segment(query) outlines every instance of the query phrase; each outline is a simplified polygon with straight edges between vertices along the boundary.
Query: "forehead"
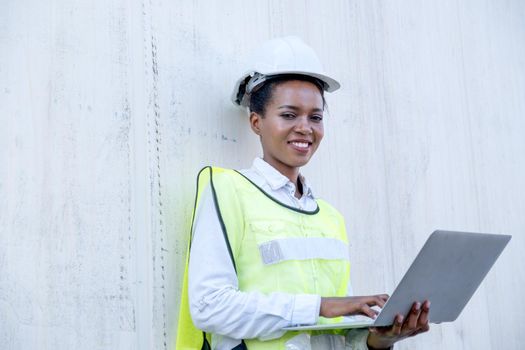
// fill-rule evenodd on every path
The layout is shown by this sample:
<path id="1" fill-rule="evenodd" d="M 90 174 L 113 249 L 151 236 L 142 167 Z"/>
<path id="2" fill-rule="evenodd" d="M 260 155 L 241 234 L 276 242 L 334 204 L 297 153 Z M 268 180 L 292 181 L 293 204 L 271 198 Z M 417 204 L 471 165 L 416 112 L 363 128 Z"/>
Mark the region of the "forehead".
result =
<path id="1" fill-rule="evenodd" d="M 293 105 L 298 107 L 313 108 L 318 108 L 322 109 L 323 105 L 323 99 L 318 87 L 311 82 L 298 80 L 291 80 L 280 83 L 273 88 L 272 94 L 272 98 L 270 102 L 270 106 L 277 107 L 284 105 Z"/>

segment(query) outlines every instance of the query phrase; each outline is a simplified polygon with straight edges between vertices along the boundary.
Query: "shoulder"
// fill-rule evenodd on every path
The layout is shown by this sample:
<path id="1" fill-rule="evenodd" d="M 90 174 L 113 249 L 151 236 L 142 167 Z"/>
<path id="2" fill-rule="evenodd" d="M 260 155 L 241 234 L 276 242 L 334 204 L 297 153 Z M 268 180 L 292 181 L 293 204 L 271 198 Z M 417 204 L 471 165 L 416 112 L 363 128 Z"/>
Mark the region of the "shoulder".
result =
<path id="1" fill-rule="evenodd" d="M 198 173 L 197 177 L 200 179 L 205 179 L 209 181 L 216 181 L 217 179 L 222 180 L 226 179 L 230 179 L 236 175 L 238 171 L 231 169 L 214 166 L 208 165 L 202 168 Z"/>
<path id="2" fill-rule="evenodd" d="M 198 176 L 198 181 L 201 186 L 206 187 L 211 184 L 212 191 L 217 192 L 234 192 L 239 182 L 239 178 L 242 176 L 236 170 L 214 166 L 205 166 L 199 171 Z"/>

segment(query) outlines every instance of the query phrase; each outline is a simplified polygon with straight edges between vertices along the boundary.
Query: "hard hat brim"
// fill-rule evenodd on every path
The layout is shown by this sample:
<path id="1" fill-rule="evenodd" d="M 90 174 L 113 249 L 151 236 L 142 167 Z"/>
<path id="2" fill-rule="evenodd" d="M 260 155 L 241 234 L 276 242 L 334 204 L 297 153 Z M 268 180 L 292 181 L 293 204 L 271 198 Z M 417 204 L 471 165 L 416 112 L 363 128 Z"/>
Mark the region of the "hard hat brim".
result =
<path id="1" fill-rule="evenodd" d="M 315 78 L 322 82 L 323 84 L 324 91 L 329 92 L 334 92 L 340 88 L 340 83 L 334 79 L 326 75 L 318 73 L 309 72 L 293 70 L 287 70 L 276 72 L 274 71 L 269 74 L 265 74 L 264 72 L 256 72 L 252 71 L 248 72 L 241 77 L 236 83 L 231 98 L 232 102 L 236 105 L 243 107 L 248 107 L 249 99 L 245 98 L 246 94 L 244 94 L 239 100 L 239 91 L 241 84 L 245 83 L 247 78 L 253 76 L 254 73 L 260 73 L 265 75 L 270 78 L 282 75 L 301 75 Z"/>

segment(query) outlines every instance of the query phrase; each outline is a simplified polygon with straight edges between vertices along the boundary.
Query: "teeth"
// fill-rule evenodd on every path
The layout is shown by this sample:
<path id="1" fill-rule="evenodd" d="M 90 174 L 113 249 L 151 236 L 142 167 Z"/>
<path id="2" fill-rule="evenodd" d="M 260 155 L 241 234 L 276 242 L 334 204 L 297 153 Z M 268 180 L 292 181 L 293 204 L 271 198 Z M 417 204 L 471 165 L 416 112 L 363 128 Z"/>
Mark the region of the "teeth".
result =
<path id="1" fill-rule="evenodd" d="M 300 142 L 290 142 L 295 146 L 301 148 L 306 148 L 308 147 L 308 143 Z"/>

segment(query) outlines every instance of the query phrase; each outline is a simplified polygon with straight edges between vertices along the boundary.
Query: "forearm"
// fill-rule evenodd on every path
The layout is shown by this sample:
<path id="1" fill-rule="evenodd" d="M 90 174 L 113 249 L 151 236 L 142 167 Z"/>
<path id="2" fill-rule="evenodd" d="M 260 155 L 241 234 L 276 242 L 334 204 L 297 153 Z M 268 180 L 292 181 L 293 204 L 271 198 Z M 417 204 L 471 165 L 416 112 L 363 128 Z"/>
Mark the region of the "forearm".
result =
<path id="1" fill-rule="evenodd" d="M 247 339 L 254 338 L 269 339 L 281 336 L 284 332 L 281 328 L 296 324 L 316 324 L 318 310 L 316 305 L 319 297 L 314 295 L 292 295 L 284 293 L 273 293 L 266 295 L 256 292 L 241 292 L 230 287 L 222 289 L 192 301 L 189 305 L 193 320 L 197 327 L 208 332 L 220 334 L 237 339 Z"/>

